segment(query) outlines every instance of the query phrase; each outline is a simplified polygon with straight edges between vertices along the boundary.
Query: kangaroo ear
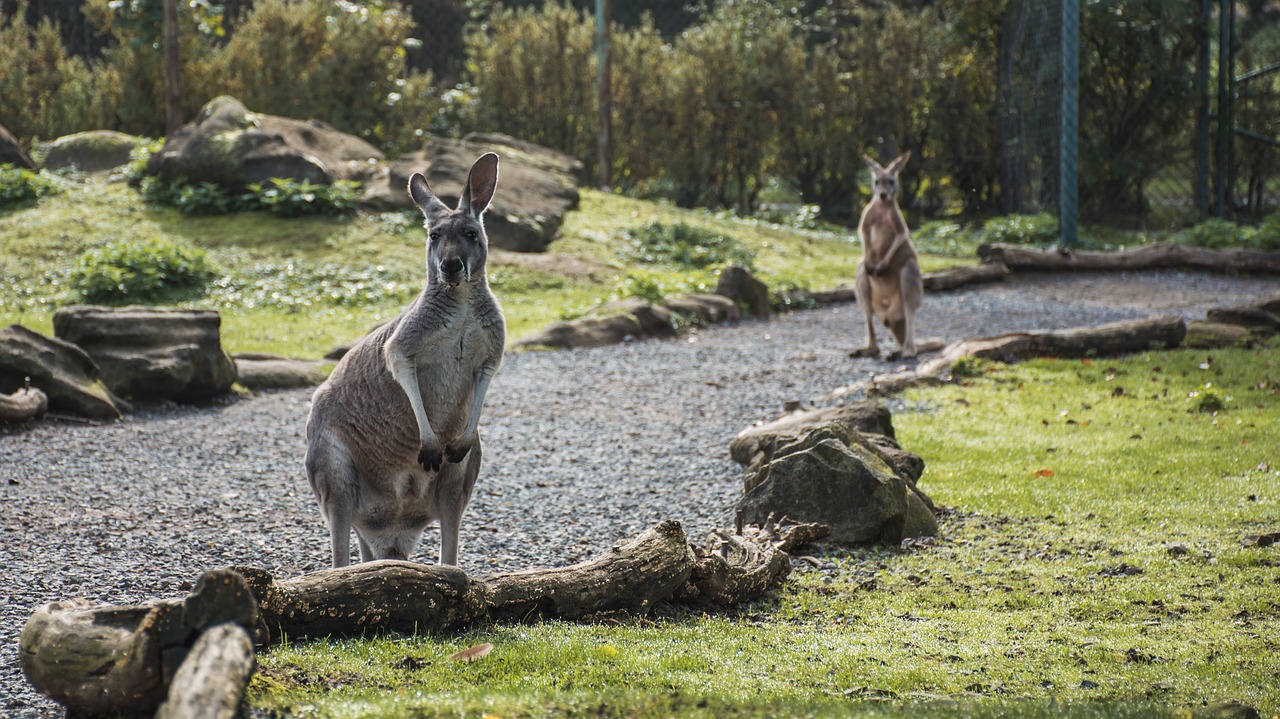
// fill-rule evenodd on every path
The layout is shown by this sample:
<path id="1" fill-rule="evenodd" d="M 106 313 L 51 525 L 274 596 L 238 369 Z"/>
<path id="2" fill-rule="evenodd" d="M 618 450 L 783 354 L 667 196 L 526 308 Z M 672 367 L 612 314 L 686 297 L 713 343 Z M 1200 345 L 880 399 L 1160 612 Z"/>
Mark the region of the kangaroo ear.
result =
<path id="1" fill-rule="evenodd" d="M 467 185 L 460 199 L 458 210 L 465 210 L 473 217 L 479 218 L 489 204 L 496 189 L 498 178 L 499 156 L 495 153 L 490 152 L 483 155 L 475 161 L 469 175 Z"/>
<path id="2" fill-rule="evenodd" d="M 871 156 L 863 154 L 863 158 L 874 173 L 884 173 L 886 169 L 882 166 L 874 159 Z"/>
<path id="3" fill-rule="evenodd" d="M 421 210 L 428 220 L 442 212 L 448 212 L 448 207 L 433 194 L 425 178 L 421 173 L 415 173 L 411 176 L 408 186 L 408 191 L 411 197 Z"/>
<path id="4" fill-rule="evenodd" d="M 895 158 L 887 170 L 896 175 L 904 168 L 911 156 L 911 151 L 907 150 L 896 158 Z"/>

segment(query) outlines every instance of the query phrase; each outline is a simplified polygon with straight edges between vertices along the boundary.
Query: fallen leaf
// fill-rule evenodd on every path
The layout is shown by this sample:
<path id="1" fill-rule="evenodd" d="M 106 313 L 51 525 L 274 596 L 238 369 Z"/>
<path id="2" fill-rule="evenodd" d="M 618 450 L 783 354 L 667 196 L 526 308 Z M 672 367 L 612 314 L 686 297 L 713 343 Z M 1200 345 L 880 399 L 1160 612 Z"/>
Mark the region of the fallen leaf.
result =
<path id="1" fill-rule="evenodd" d="M 449 655 L 448 660 L 453 661 L 457 661 L 472 662 L 484 657 L 492 651 L 493 647 L 492 643 L 483 643 Z"/>
<path id="2" fill-rule="evenodd" d="M 1034 476 L 1039 477 L 1050 477 L 1054 476 L 1054 472 L 1049 469 L 1038 469 L 1034 474 Z"/>

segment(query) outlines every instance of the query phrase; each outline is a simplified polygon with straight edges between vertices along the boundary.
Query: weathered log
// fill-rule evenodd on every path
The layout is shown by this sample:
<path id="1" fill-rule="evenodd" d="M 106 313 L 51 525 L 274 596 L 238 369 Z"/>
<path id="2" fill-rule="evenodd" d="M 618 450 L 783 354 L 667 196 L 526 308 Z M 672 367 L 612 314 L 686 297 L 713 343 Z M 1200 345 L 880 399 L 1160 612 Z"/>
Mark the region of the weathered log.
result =
<path id="1" fill-rule="evenodd" d="M 1117 252 L 1063 252 L 1059 250 L 1034 250 L 1002 243 L 981 244 L 977 251 L 983 262 L 1001 262 L 1013 271 L 1114 270 L 1130 270 L 1176 268 L 1199 269 L 1224 272 L 1259 273 L 1280 273 L 1280 252 L 1242 249 L 1216 250 L 1169 243 L 1157 243 Z"/>
<path id="2" fill-rule="evenodd" d="M 90 716 L 113 714 L 150 716 L 165 697 L 166 688 L 203 629 L 230 621 L 252 629 L 258 622 L 257 608 L 242 577 L 228 570 L 216 570 L 202 575 L 192 593 L 185 599 L 161 600 L 134 606 L 95 605 L 83 600 L 50 603 L 40 607 L 26 624 L 20 637 L 19 663 L 28 680 L 44 694 L 68 707 L 72 714 Z"/>
<path id="3" fill-rule="evenodd" d="M 922 364 L 917 370 L 917 375 L 935 377 L 946 373 L 956 360 L 968 356 L 1007 362 L 1038 357 L 1067 358 L 1116 355 L 1158 348 L 1173 348 L 1180 344 L 1186 333 L 1186 324 L 1179 316 L 1162 316 L 1148 319 L 1116 322 L 1093 327 L 1082 327 L 1060 330 L 1014 333 L 985 338 L 962 340 L 947 347 L 939 357 Z"/>
<path id="4" fill-rule="evenodd" d="M 656 602 L 670 600 L 688 578 L 693 568 L 694 556 L 679 522 L 667 520 L 644 532 L 634 540 L 616 545 L 601 557 L 568 567 L 497 575 L 487 578 L 483 583 L 490 616 L 496 619 L 549 618 L 579 619 L 599 614 L 648 611 Z"/>
<path id="5" fill-rule="evenodd" d="M 247 686 L 255 667 L 254 644 L 248 632 L 236 623 L 224 623 L 211 628 L 201 634 L 174 677 L 168 692 L 167 699 L 156 714 L 156 719 L 233 719 L 237 714 Z"/>
<path id="6" fill-rule="evenodd" d="M 210 637 L 210 628 L 231 624 L 256 633 L 258 644 L 311 637 L 348 637 L 383 631 L 416 633 L 455 628 L 480 620 L 586 619 L 610 613 L 649 611 L 658 602 L 679 601 L 724 605 L 753 600 L 776 586 L 790 572 L 788 549 L 823 536 L 823 527 L 784 522 L 761 528 L 746 527 L 740 536 L 724 531 L 713 532 L 706 548 L 691 547 L 679 522 L 665 521 L 592 560 L 568 567 L 496 575 L 474 581 L 458 568 L 388 560 L 358 564 L 275 582 L 266 570 L 247 567 L 205 573 L 190 597 L 122 608 L 71 601 L 42 606 L 23 629 L 20 652 L 22 668 L 33 685 L 77 715 L 149 715 L 169 695 L 169 717 L 225 715 L 181 713 L 201 706 L 233 706 L 247 676 L 245 640 L 227 638 L 225 629 Z M 189 694 L 207 683 L 208 693 Z M 192 683 L 180 689 L 178 679 Z"/>
<path id="7" fill-rule="evenodd" d="M 47 395 L 39 389 L 28 387 L 23 387 L 11 394 L 0 393 L 0 423 L 26 420 L 43 417 L 47 410 L 48 404 Z"/>
<path id="8" fill-rule="evenodd" d="M 988 283 L 1003 280 L 1010 272 L 1009 268 L 1002 263 L 998 262 L 987 262 L 974 266 L 957 267 L 946 270 L 928 273 L 923 276 L 923 285 L 925 290 L 929 292 L 946 291 L 973 284 Z"/>

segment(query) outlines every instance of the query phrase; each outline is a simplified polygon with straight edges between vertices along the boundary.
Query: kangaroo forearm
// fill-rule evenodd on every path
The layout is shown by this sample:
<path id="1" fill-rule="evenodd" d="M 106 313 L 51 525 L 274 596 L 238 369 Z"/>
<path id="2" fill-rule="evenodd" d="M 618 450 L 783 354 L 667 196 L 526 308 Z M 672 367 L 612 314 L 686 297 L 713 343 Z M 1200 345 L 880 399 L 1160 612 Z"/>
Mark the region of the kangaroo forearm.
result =
<path id="1" fill-rule="evenodd" d="M 477 373 L 474 386 L 471 410 L 463 436 L 470 437 L 477 431 L 480 417 L 489 385 L 496 368 L 490 365 L 484 365 Z"/>
<path id="2" fill-rule="evenodd" d="M 425 443 L 435 441 L 436 435 L 430 424 L 423 401 L 418 381 L 417 369 L 413 361 L 398 350 L 392 348 L 387 353 L 387 367 L 394 379 L 407 396 L 418 425 L 420 439 Z"/>

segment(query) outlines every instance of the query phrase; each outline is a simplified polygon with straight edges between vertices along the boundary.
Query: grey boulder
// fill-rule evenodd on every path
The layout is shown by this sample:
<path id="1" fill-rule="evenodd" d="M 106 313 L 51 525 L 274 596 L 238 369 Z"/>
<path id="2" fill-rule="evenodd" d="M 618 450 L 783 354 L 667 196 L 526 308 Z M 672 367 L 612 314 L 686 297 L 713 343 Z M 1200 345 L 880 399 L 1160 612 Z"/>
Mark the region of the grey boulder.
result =
<path id="1" fill-rule="evenodd" d="M 115 308 L 86 305 L 75 305 L 59 309 L 52 318 L 56 337 L 80 346 L 99 367 L 105 384 L 115 393 L 133 399 L 190 402 L 209 399 L 227 393 L 237 379 L 236 366 L 220 344 L 220 317 L 216 311 L 144 307 L 139 306 Z"/>
<path id="2" fill-rule="evenodd" d="M 729 298 L 739 304 L 747 315 L 757 318 L 768 318 L 772 313 L 770 293 L 766 284 L 755 278 L 747 268 L 739 265 L 730 265 L 722 270 L 718 279 L 715 293 Z"/>
<path id="3" fill-rule="evenodd" d="M 95 130 L 68 135 L 37 146 L 34 153 L 43 169 L 52 170 L 72 168 L 87 173 L 92 173 L 108 171 L 129 164 L 132 151 L 143 143 L 142 138 L 110 130 Z"/>
<path id="4" fill-rule="evenodd" d="M 408 179 L 415 173 L 423 173 L 435 194 L 450 206 L 456 206 L 463 190 L 470 167 L 477 157 L 487 152 L 496 152 L 500 157 L 499 187 L 485 215 L 486 232 L 493 247 L 519 252 L 543 252 L 554 239 L 563 221 L 564 214 L 578 206 L 581 163 L 567 155 L 503 135 L 491 134 L 472 134 L 462 140 L 431 138 L 422 150 L 381 166 L 366 178 L 361 204 L 371 210 L 402 210 L 415 208 L 407 192 Z"/>
<path id="5" fill-rule="evenodd" d="M 251 112 L 237 99 L 221 95 L 204 106 L 193 122 L 183 126 L 167 139 L 163 148 L 148 160 L 147 173 L 169 181 L 211 182 L 234 190 L 275 177 L 329 185 L 336 180 L 361 178 L 383 155 L 377 148 L 355 136 L 340 132 L 318 120 L 300 120 Z"/>
<path id="6" fill-rule="evenodd" d="M 29 377 L 31 385 L 47 394 L 49 409 L 96 419 L 116 419 L 130 407 L 113 394 L 103 382 L 96 364 L 82 349 L 73 344 L 34 332 L 20 325 L 14 324 L 0 331 L 0 393 L 11 394 L 25 386 Z"/>

